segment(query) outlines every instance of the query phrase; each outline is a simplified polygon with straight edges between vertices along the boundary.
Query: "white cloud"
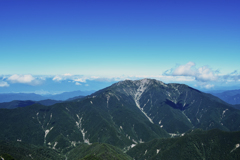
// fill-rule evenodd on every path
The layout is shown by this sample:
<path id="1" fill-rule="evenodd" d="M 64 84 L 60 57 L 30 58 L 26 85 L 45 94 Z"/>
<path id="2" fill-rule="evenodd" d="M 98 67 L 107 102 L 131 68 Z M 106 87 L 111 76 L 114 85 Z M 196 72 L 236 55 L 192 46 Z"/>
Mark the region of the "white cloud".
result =
<path id="1" fill-rule="evenodd" d="M 72 80 L 70 81 L 76 82 L 80 82 L 84 83 L 87 81 L 85 80 L 93 79 L 95 78 L 88 77 L 84 77 L 81 75 L 72 75 L 68 73 L 65 74 L 61 75 L 58 75 L 54 76 L 52 80 L 55 81 Z"/>
<path id="2" fill-rule="evenodd" d="M 101 82 L 115 82 L 127 80 L 137 80 L 147 78 L 155 79 L 166 82 L 166 83 L 170 82 L 174 82 L 178 81 L 179 82 L 183 82 L 188 81 L 188 82 L 196 80 L 194 79 L 196 78 L 185 76 L 173 76 L 157 75 L 131 75 L 127 76 L 126 74 L 126 76 L 122 76 L 116 77 L 117 76 L 109 77 L 95 77 L 94 79 L 92 75 L 92 77 L 87 79 L 87 78 L 83 79 L 86 80 L 84 81 L 81 79 L 80 78 L 79 82 L 87 82 L 85 81 L 88 80 L 93 80 Z"/>
<path id="3" fill-rule="evenodd" d="M 101 77 L 98 76 L 91 76 L 92 79 L 97 79 Z"/>
<path id="4" fill-rule="evenodd" d="M 239 72 L 236 70 L 231 73 L 226 75 L 224 75 L 220 76 L 222 77 L 223 81 L 228 81 L 229 83 L 230 79 L 232 81 L 240 81 L 240 72 Z"/>
<path id="5" fill-rule="evenodd" d="M 203 88 L 210 89 L 216 86 L 218 82 L 223 83 L 230 80 L 229 76 L 233 78 L 230 79 L 236 82 L 236 76 L 240 76 L 234 72 L 234 75 L 232 74 L 228 76 L 224 75 L 220 75 L 218 72 L 213 70 L 209 67 L 208 66 L 196 67 L 196 64 L 193 62 L 188 62 L 187 64 L 178 66 L 167 71 L 164 74 L 160 75 L 133 75 L 111 76 L 90 76 L 78 75 L 64 74 L 60 75 L 52 76 L 52 80 L 61 82 L 62 81 L 70 82 L 75 84 L 76 85 L 89 86 L 85 84 L 89 81 L 93 81 L 102 82 L 112 83 L 129 79 L 130 80 L 137 80 L 145 78 L 150 78 L 159 80 L 164 82 L 165 83 L 186 83 L 189 85 L 194 85 L 196 82 L 198 87 Z M 222 77 L 225 76 L 226 78 Z"/>
<path id="6" fill-rule="evenodd" d="M 4 81 L 0 81 L 0 87 L 8 87 L 10 85 L 8 83 Z"/>
<path id="7" fill-rule="evenodd" d="M 193 86 L 198 87 L 208 89 L 214 88 L 216 86 L 214 84 L 210 84 L 206 82 L 199 82 Z"/>
<path id="8" fill-rule="evenodd" d="M 72 79 L 77 82 L 81 82 L 85 83 L 86 82 L 86 78 L 79 78 L 75 79 Z"/>
<path id="9" fill-rule="evenodd" d="M 62 75 L 66 76 L 72 76 L 72 74 L 68 73 L 66 73 Z"/>
<path id="10" fill-rule="evenodd" d="M 72 75 L 68 73 L 61 75 L 56 75 L 55 78 L 54 76 L 52 80 L 55 81 L 60 81 L 68 79 L 72 79 L 73 75 Z"/>
<path id="11" fill-rule="evenodd" d="M 196 74 L 196 70 L 192 68 L 195 66 L 195 63 L 191 62 L 189 62 L 185 65 L 181 65 L 174 70 L 172 74 L 174 76 L 194 76 Z"/>
<path id="12" fill-rule="evenodd" d="M 83 85 L 81 83 L 77 82 L 74 84 L 79 85 Z"/>
<path id="13" fill-rule="evenodd" d="M 57 75 L 58 76 L 56 76 L 51 80 L 56 81 L 61 81 L 63 78 Z"/>
<path id="14" fill-rule="evenodd" d="M 31 83 L 35 78 L 31 75 L 18 75 L 16 74 L 11 76 L 7 79 L 13 83 Z"/>
<path id="15" fill-rule="evenodd" d="M 214 87 L 214 85 L 212 84 L 208 84 L 204 86 L 204 88 L 209 89 Z"/>
<path id="16" fill-rule="evenodd" d="M 33 85 L 37 85 L 42 84 L 40 83 L 44 80 L 42 79 L 38 79 L 34 77 L 31 75 L 19 75 L 15 74 L 7 78 L 7 81 L 10 81 L 12 83 L 20 83 Z"/>
<path id="17" fill-rule="evenodd" d="M 215 71 L 214 71 L 210 68 L 208 66 L 204 66 L 197 69 L 194 62 L 188 62 L 187 64 L 178 66 L 177 68 L 169 70 L 165 72 L 165 75 L 170 76 L 185 76 L 192 77 L 196 80 L 202 82 L 213 81 L 217 81 L 218 79 L 218 75 L 216 75 Z"/>
<path id="18" fill-rule="evenodd" d="M 47 77 L 39 77 L 40 80 L 44 80 L 45 82 L 46 78 Z"/>
<path id="19" fill-rule="evenodd" d="M 203 81 L 216 81 L 218 79 L 218 75 L 217 77 L 212 70 L 206 66 L 199 68 L 197 71 L 195 76 L 196 80 Z"/>

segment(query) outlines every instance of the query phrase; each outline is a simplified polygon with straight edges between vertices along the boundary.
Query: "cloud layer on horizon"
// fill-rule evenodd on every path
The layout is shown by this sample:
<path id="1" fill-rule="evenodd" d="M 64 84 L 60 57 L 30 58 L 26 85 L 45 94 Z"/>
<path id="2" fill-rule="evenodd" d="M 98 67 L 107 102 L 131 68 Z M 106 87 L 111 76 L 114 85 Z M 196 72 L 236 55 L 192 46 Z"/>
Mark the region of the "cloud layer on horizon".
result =
<path id="1" fill-rule="evenodd" d="M 32 75 L 28 74 L 24 75 L 20 75 L 16 74 L 12 75 L 4 75 L 0 76 L 1 80 L 0 81 L 0 87 L 4 87 L 6 88 L 12 85 L 17 84 L 22 84 L 32 86 L 41 86 L 45 83 L 47 84 L 51 83 L 51 85 L 58 84 L 59 86 L 68 84 L 72 86 L 84 87 L 88 87 L 97 82 L 99 86 L 105 86 L 101 84 L 110 84 L 128 79 L 131 80 L 136 80 L 146 78 L 150 78 L 159 80 L 165 83 L 183 83 L 197 87 L 208 89 L 214 88 L 217 85 L 236 84 L 240 84 L 240 73 L 236 70 L 230 74 L 220 75 L 218 70 L 214 70 L 208 66 L 196 67 L 196 64 L 193 62 L 189 62 L 183 65 L 179 65 L 166 71 L 162 74 L 156 75 L 125 75 L 114 77 L 87 76 L 81 75 L 73 75 L 68 73 L 60 75 Z"/>

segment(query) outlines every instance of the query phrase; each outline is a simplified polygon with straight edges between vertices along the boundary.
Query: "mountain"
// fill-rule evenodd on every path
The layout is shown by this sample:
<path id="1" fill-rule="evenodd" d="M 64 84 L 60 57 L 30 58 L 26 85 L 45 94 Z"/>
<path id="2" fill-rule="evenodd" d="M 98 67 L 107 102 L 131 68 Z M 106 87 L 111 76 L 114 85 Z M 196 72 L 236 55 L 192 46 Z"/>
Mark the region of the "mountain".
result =
<path id="1" fill-rule="evenodd" d="M 3 160 L 7 160 L 7 156 L 9 159 L 10 157 L 12 158 L 8 160 L 16 159 L 14 160 L 33 160 L 31 159 L 38 160 L 63 160 L 66 158 L 58 152 L 52 149 L 50 149 L 46 147 L 40 146 L 42 147 L 33 145 L 21 142 L 14 142 L 4 141 L 0 141 L 0 157 L 2 157 L 5 159 Z"/>
<path id="2" fill-rule="evenodd" d="M 10 102 L 6 102 L 0 103 L 0 108 L 12 109 L 20 107 L 24 107 L 29 106 L 35 104 L 40 104 L 45 106 L 49 106 L 54 104 L 62 102 L 63 101 L 59 101 L 48 99 L 47 100 L 35 101 L 26 100 L 26 101 L 15 100 Z"/>
<path id="3" fill-rule="evenodd" d="M 21 139 L 21 141 L 31 143 L 37 145 L 42 145 L 57 149 L 60 151 L 65 152 L 79 144 L 84 142 L 89 144 L 95 142 L 107 143 L 122 148 L 131 146 L 140 143 L 148 141 L 155 138 L 169 137 L 168 133 L 163 129 L 157 125 L 150 122 L 146 116 L 137 108 L 135 103 L 131 97 L 122 97 L 121 100 L 116 95 L 112 95 L 108 88 L 106 88 L 100 92 L 90 96 L 85 97 L 81 99 L 68 102 L 59 103 L 48 107 L 37 104 L 30 106 L 18 108 L 12 110 L 2 109 L 0 113 L 0 124 L 5 130 L 0 135 L 0 139 L 12 141 L 16 141 L 17 139 Z"/>
<path id="4" fill-rule="evenodd" d="M 13 100 L 15 101 L 7 102 L 0 103 L 0 108 L 12 109 L 20 107 L 25 107 L 36 103 L 36 102 L 28 100 L 29 101 L 25 101 Z"/>
<path id="5" fill-rule="evenodd" d="M 77 97 L 73 97 L 66 100 L 67 101 L 72 101 L 78 99 L 80 99 L 86 96 L 75 96 Z"/>
<path id="6" fill-rule="evenodd" d="M 237 105 L 233 105 L 234 108 L 240 110 L 240 104 L 235 104 Z"/>
<path id="7" fill-rule="evenodd" d="M 10 160 L 14 159 L 19 160 L 29 160 L 33 159 L 38 160 L 62 160 L 66 159 L 75 160 L 108 160 L 132 160 L 132 158 L 120 149 L 114 146 L 108 144 L 102 143 L 95 143 L 91 145 L 83 144 L 79 145 L 75 148 L 70 151 L 65 155 L 61 154 L 58 152 L 56 150 L 41 146 L 37 146 L 18 141 L 19 142 L 1 141 L 0 142 L 0 157 L 2 157 L 6 160 L 7 160 L 7 156 L 12 158 Z"/>
<path id="8" fill-rule="evenodd" d="M 226 132 L 215 129 L 214 130 L 204 131 L 200 129 L 194 129 L 196 130 L 191 130 L 184 134 L 180 136 L 175 138 L 159 139 L 155 139 L 151 141 L 144 143 L 138 144 L 134 147 L 129 150 L 125 153 L 120 149 L 114 146 L 108 144 L 102 143 L 94 143 L 90 145 L 85 144 L 81 144 L 77 146 L 65 154 L 59 153 L 54 149 L 46 148 L 48 147 L 36 146 L 31 144 L 27 144 L 23 142 L 12 142 L 0 141 L 0 156 L 5 158 L 6 157 L 13 157 L 19 160 L 24 159 L 24 160 L 31 159 L 60 159 L 83 160 L 132 160 L 130 159 L 140 160 L 149 159 L 147 160 L 164 159 L 173 160 L 177 159 L 181 160 L 204 159 L 213 159 L 211 160 L 228 159 L 235 160 L 239 159 L 240 153 L 239 143 L 240 141 L 240 132 Z"/>
<path id="9" fill-rule="evenodd" d="M 180 137 L 167 139 L 156 139 L 146 143 L 136 145 L 126 153 L 132 157 L 136 160 L 146 160 L 144 159 L 153 160 L 161 159 L 174 160 L 194 160 L 192 159 L 199 160 L 206 159 L 217 160 L 222 159 L 226 160 L 228 159 L 230 160 L 239 159 L 240 155 L 240 150 L 239 146 L 240 138 L 240 132 L 226 132 L 215 129 L 209 131 L 205 131 L 197 129 L 198 130 L 191 131 L 185 134 Z"/>
<path id="10" fill-rule="evenodd" d="M 18 100 L 25 101 L 25 100 L 38 101 L 46 99 L 47 98 L 45 98 L 42 96 L 37 94 L 31 93 L 4 93 L 0 94 L 0 103 L 3 102 L 10 102 L 14 100 Z"/>
<path id="11" fill-rule="evenodd" d="M 97 92 L 92 95 L 98 96 L 97 95 L 102 92 L 107 92 L 108 97 L 116 97 L 120 102 L 125 101 L 130 105 L 133 105 L 135 110 L 136 109 L 140 110 L 150 122 L 159 126 L 166 130 L 169 133 L 184 133 L 190 129 L 197 128 L 201 128 L 205 130 L 216 128 L 227 131 L 233 131 L 240 130 L 240 112 L 236 110 L 230 105 L 210 94 L 207 94 L 183 84 L 173 84 L 175 83 L 166 84 L 160 81 L 155 80 L 151 79 L 144 79 L 140 80 L 132 81 L 128 80 L 117 83 L 103 90 Z M 236 123 L 231 123 L 234 121 Z"/>
<path id="12" fill-rule="evenodd" d="M 234 108 L 229 104 L 210 94 L 205 93 L 185 85 L 172 83 L 168 84 L 152 79 L 143 79 L 134 81 L 127 80 L 116 83 L 108 87 L 98 91 L 88 96 L 77 98 L 70 101 L 66 101 L 49 106 L 44 106 L 40 104 L 34 104 L 29 106 L 12 109 L 0 109 L 0 125 L 3 129 L 0 133 L 0 140 L 11 141 L 15 142 L 19 141 L 39 146 L 44 146 L 55 150 L 60 153 L 65 155 L 75 148 L 85 144 L 92 146 L 95 142 L 104 143 L 118 147 L 122 150 L 127 151 L 136 145 L 141 143 L 145 143 L 154 139 L 167 138 L 182 135 L 190 130 L 200 128 L 204 130 L 219 129 L 225 131 L 240 131 L 240 111 Z M 97 159 L 102 158 L 92 155 L 84 155 Z M 108 147 L 102 146 L 102 147 L 107 149 Z"/>
<path id="13" fill-rule="evenodd" d="M 83 144 L 73 149 L 69 152 L 66 155 L 67 158 L 73 160 L 113 160 L 132 160 L 132 158 L 123 152 L 123 151 L 116 147 L 105 143 L 94 143 L 91 145 Z"/>
<path id="14" fill-rule="evenodd" d="M 79 96 L 86 96 L 91 94 L 96 91 L 82 91 L 78 90 L 80 91 L 65 92 L 64 92 L 60 94 L 45 96 L 46 97 L 49 99 L 58 100 L 64 101 L 69 99 L 70 98 L 71 98 Z"/>
<path id="15" fill-rule="evenodd" d="M 230 91 L 226 91 L 218 93 L 210 93 L 217 97 L 230 104 L 235 104 L 233 105 L 238 104 L 240 104 L 240 90 L 228 90 Z"/>
<path id="16" fill-rule="evenodd" d="M 37 103 L 45 106 L 49 106 L 53 105 L 57 103 L 61 103 L 63 101 L 58 100 L 46 99 L 45 100 L 37 101 L 35 102 Z"/>
<path id="17" fill-rule="evenodd" d="M 48 99 L 50 99 L 58 101 L 62 101 L 67 100 L 74 97 L 81 96 L 85 96 L 90 94 L 94 92 L 95 91 L 74 91 L 70 92 L 64 92 L 60 94 L 52 95 L 46 95 L 44 96 L 33 93 L 1 93 L 0 96 L 0 103 L 5 102 L 10 102 L 16 100 L 24 101 L 28 100 L 35 101 L 40 101 Z"/>

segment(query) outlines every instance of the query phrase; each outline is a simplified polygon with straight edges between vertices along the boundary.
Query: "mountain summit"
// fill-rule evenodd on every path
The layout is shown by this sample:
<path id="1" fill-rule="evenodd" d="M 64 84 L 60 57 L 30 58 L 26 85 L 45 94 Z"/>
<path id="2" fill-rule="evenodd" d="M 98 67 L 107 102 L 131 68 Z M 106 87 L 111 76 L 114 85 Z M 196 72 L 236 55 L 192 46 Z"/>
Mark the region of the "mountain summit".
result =
<path id="1" fill-rule="evenodd" d="M 238 123 L 240 123 L 239 118 L 239 111 L 234 110 L 230 105 L 215 97 L 210 94 L 204 93 L 200 91 L 183 84 L 176 84 L 174 83 L 166 84 L 160 81 L 152 79 L 143 79 L 141 80 L 134 80 L 136 81 L 127 80 L 119 82 L 107 88 L 95 93 L 94 95 L 98 95 L 99 93 L 104 92 L 108 98 L 112 97 L 116 97 L 120 101 L 126 101 L 130 104 L 138 108 L 142 113 L 151 123 L 156 124 L 163 128 L 170 133 L 181 133 L 185 132 L 190 129 L 195 128 L 201 128 L 205 130 L 216 128 L 227 131 L 240 130 Z M 230 121 L 235 121 L 237 124 L 231 124 Z"/>

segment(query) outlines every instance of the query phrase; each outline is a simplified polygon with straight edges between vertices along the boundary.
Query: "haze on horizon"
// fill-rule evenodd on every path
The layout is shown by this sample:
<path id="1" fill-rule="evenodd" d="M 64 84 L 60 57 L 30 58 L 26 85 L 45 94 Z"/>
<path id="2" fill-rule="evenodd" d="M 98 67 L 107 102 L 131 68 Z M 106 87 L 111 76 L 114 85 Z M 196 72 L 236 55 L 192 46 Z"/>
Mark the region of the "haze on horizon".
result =
<path id="1" fill-rule="evenodd" d="M 66 1 L 40 0 L 34 1 L 0 0 L 0 7 L 0 89 L 0 93 L 17 92 L 32 92 L 44 94 L 58 92 L 78 90 L 98 90 L 120 80 L 131 79 L 151 78 L 160 80 L 166 83 L 184 83 L 196 88 L 204 90 L 229 89 L 240 89 L 240 68 L 239 64 L 240 54 L 240 2 L 235 0 L 205 0 L 201 1 L 185 0 L 140 1 L 134 0 L 118 0 L 114 1 L 106 0 L 101 1 L 91 0 L 74 0 Z"/>

